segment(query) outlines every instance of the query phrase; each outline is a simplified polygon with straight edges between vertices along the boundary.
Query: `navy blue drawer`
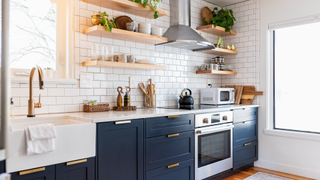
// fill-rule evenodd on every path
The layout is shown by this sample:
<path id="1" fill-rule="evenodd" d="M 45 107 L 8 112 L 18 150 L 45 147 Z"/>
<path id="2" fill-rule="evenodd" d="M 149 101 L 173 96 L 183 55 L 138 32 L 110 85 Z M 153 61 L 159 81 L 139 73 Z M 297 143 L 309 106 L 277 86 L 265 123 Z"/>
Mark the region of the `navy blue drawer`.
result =
<path id="1" fill-rule="evenodd" d="M 5 161 L 0 161 L 0 174 L 5 172 L 6 171 L 5 168 Z"/>
<path id="2" fill-rule="evenodd" d="M 187 131 L 189 132 L 180 133 L 152 138 L 146 139 L 146 169 L 149 170 L 161 167 L 170 164 L 194 158 L 194 131 Z"/>
<path id="3" fill-rule="evenodd" d="M 257 120 L 253 120 L 251 121 L 246 121 L 239 123 L 234 124 L 234 133 L 233 138 L 234 146 L 241 145 L 247 142 L 249 142 L 257 140 L 258 134 Z"/>
<path id="4" fill-rule="evenodd" d="M 234 121 L 235 123 L 243 121 L 252 120 L 254 120 L 258 118 L 258 108 L 246 108 L 242 109 L 235 109 L 234 112 Z"/>
<path id="5" fill-rule="evenodd" d="M 239 168 L 243 166 L 254 162 L 258 160 L 258 142 L 256 141 L 252 141 L 254 142 L 249 142 L 243 145 L 238 146 L 234 148 L 234 152 L 233 157 L 234 155 L 233 162 L 233 168 L 234 170 Z"/>
<path id="6" fill-rule="evenodd" d="M 194 159 L 182 162 L 176 164 L 172 164 L 173 167 L 170 168 L 170 165 L 153 170 L 146 173 L 146 180 L 194 180 Z"/>
<path id="7" fill-rule="evenodd" d="M 55 180 L 55 165 L 51 165 L 53 166 L 48 166 L 44 167 L 44 169 L 40 167 L 41 168 L 36 168 L 30 170 L 34 170 L 33 172 L 28 170 L 12 173 L 11 174 L 11 180 Z M 23 174 L 26 173 L 28 174 Z"/>
<path id="8" fill-rule="evenodd" d="M 191 114 L 189 115 L 185 115 L 166 117 L 150 118 L 146 119 L 146 137 L 152 137 L 164 135 L 187 131 L 194 130 L 194 116 L 195 115 Z"/>
<path id="9" fill-rule="evenodd" d="M 94 158 L 83 159 L 66 163 L 57 164 L 56 167 L 56 179 L 59 180 L 69 180 L 73 179 L 80 180 L 95 180 L 95 158 L 93 157 Z"/>

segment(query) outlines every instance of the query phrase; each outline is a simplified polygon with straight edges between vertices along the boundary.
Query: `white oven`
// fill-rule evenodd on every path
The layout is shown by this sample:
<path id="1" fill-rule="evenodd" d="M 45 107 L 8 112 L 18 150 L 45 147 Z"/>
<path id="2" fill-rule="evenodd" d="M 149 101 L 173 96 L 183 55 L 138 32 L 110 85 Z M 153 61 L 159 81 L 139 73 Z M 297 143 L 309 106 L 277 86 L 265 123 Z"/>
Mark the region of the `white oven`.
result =
<path id="1" fill-rule="evenodd" d="M 233 111 L 216 113 L 206 114 L 195 115 L 196 124 L 195 135 L 195 180 L 201 180 L 212 176 L 218 174 L 227 170 L 232 169 L 233 165 L 233 137 Z"/>

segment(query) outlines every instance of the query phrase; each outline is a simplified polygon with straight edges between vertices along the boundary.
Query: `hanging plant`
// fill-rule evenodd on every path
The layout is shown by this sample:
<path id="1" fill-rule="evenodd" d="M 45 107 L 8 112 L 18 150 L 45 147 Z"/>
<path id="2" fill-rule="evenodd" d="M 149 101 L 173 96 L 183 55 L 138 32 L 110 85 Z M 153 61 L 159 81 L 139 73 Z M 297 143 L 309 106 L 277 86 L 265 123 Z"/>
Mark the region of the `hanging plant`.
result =
<path id="1" fill-rule="evenodd" d="M 107 30 L 107 31 L 111 33 L 112 29 L 113 28 L 117 28 L 116 23 L 115 25 L 115 20 L 114 18 L 110 19 L 109 20 L 109 15 L 105 12 L 101 13 L 100 11 L 98 12 L 102 17 L 102 21 L 100 25 L 105 26 Z"/>
<path id="2" fill-rule="evenodd" d="M 150 8 L 149 13 L 148 11 L 148 15 L 151 11 L 155 11 L 154 16 L 153 14 L 155 20 L 156 19 L 159 17 L 159 11 L 156 10 L 159 3 L 163 1 L 161 0 L 150 0 L 150 3 L 148 3 L 148 0 L 133 0 L 133 2 L 143 5 L 144 7 L 149 6 Z"/>
<path id="3" fill-rule="evenodd" d="M 209 23 L 214 25 L 215 27 L 218 26 L 225 28 L 225 32 L 230 32 L 231 34 L 231 29 L 233 28 L 234 22 L 236 20 L 233 14 L 233 10 L 225 8 L 226 9 L 221 8 L 219 11 L 217 7 L 216 6 L 212 12 L 213 16 L 210 21 Z M 207 19 L 204 18 L 204 24 L 207 25 L 208 23 Z"/>

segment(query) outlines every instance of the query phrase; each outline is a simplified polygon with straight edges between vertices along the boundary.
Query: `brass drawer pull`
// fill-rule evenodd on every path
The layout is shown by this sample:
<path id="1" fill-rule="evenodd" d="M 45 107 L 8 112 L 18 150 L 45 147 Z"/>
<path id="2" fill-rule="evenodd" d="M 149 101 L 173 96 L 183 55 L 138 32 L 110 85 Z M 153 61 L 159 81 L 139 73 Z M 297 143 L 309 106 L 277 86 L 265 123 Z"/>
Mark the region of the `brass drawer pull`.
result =
<path id="1" fill-rule="evenodd" d="M 252 144 L 251 143 L 245 143 L 244 146 L 248 146 Z"/>
<path id="2" fill-rule="evenodd" d="M 177 134 L 171 134 L 166 136 L 170 138 L 171 137 L 179 136 L 179 133 L 175 133 Z"/>
<path id="3" fill-rule="evenodd" d="M 80 160 L 68 162 L 65 164 L 68 166 L 76 164 L 78 164 L 82 163 L 87 162 L 87 159 L 84 159 Z"/>
<path id="4" fill-rule="evenodd" d="M 116 122 L 114 123 L 118 125 L 121 124 L 127 124 L 131 123 L 131 119 L 130 121 L 122 121 Z"/>
<path id="5" fill-rule="evenodd" d="M 168 165 L 167 168 L 171 168 L 179 166 L 179 163 L 175 163 L 177 164 Z"/>
<path id="6" fill-rule="evenodd" d="M 45 167 L 40 167 L 42 168 L 33 169 L 25 171 L 23 171 L 19 172 L 19 175 L 24 175 L 38 172 L 45 171 Z"/>
<path id="7" fill-rule="evenodd" d="M 168 118 L 176 118 L 180 116 L 178 115 L 174 115 L 172 116 L 168 116 Z"/>

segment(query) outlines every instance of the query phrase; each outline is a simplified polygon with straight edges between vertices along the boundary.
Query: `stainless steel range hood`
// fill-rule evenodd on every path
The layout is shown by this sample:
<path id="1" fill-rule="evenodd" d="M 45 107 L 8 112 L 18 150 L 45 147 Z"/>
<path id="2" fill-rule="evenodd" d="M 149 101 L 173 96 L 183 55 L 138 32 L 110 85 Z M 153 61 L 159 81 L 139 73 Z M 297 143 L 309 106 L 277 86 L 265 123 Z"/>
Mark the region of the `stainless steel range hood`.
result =
<path id="1" fill-rule="evenodd" d="M 215 47 L 214 45 L 205 39 L 190 27 L 191 19 L 190 12 L 191 14 L 190 4 L 190 0 L 170 0 L 170 23 L 171 27 L 167 30 L 163 36 L 164 37 L 168 38 L 168 42 L 159 44 L 156 45 L 163 45 L 187 49 L 195 51 L 205 50 L 210 49 L 214 49 Z"/>

